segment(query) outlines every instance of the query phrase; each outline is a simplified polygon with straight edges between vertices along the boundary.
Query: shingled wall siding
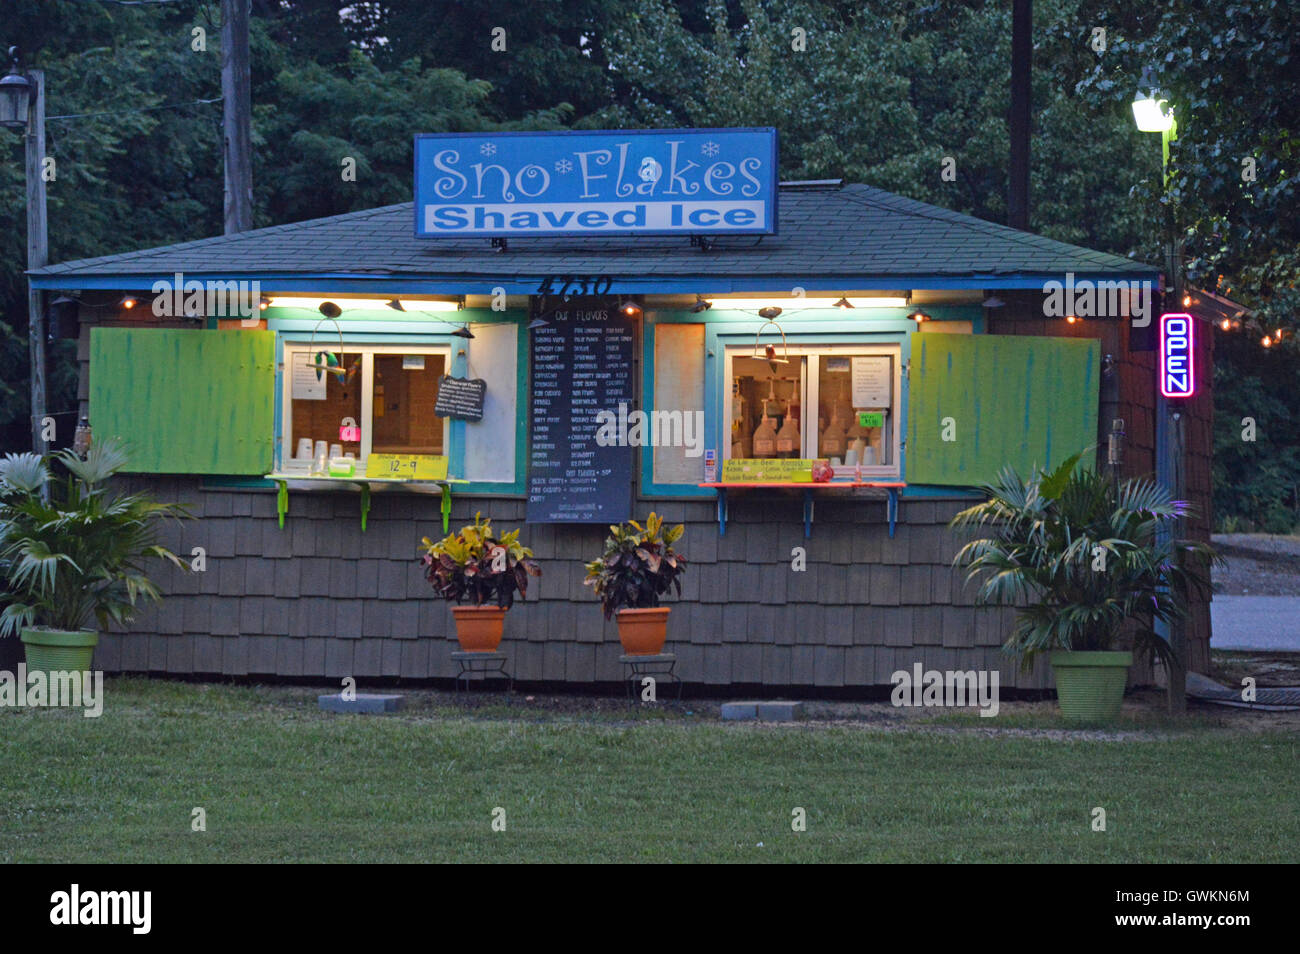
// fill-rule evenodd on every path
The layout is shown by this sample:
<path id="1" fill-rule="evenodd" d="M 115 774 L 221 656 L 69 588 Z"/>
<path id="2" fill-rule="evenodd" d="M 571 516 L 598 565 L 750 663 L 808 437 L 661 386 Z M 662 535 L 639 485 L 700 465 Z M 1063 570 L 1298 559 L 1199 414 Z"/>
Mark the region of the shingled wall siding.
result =
<path id="1" fill-rule="evenodd" d="M 726 535 L 720 537 L 711 502 L 654 503 L 669 521 L 688 523 L 682 546 L 691 561 L 681 600 L 672 600 L 668 645 L 686 682 L 719 686 L 754 684 L 833 687 L 887 685 L 893 672 L 920 662 L 928 669 L 998 668 L 1002 686 L 1036 688 L 1051 684 L 1044 668 L 1026 677 L 998 649 L 1010 620 L 1007 611 L 975 609 L 950 564 L 957 543 L 943 523 L 961 505 L 953 501 L 903 501 L 895 539 L 889 539 L 883 500 L 818 501 L 812 539 L 804 540 L 799 497 L 779 501 L 733 500 Z M 139 615 L 128 633 L 103 635 L 95 662 L 106 670 L 242 676 L 451 678 L 457 670 L 449 655 L 456 647 L 447 605 L 433 597 L 413 557 L 419 536 L 440 532 L 437 497 L 374 493 L 367 532 L 361 533 L 356 493 L 292 493 L 284 530 L 277 528 L 274 492 L 203 490 L 195 478 L 140 478 L 126 483 L 188 505 L 200 519 L 169 528 L 166 542 L 182 555 L 204 546 L 207 571 L 184 574 L 169 568 L 157 574 L 167 599 Z M 582 563 L 599 551 L 605 528 L 524 524 L 523 541 L 535 550 L 545 573 L 508 615 L 504 647 L 517 680 L 582 683 L 617 681 L 621 676 L 617 632 L 582 581 Z M 453 524 L 481 510 L 502 527 L 520 524 L 524 502 L 511 499 L 453 499 Z M 807 571 L 791 570 L 792 549 L 806 547 Z"/>

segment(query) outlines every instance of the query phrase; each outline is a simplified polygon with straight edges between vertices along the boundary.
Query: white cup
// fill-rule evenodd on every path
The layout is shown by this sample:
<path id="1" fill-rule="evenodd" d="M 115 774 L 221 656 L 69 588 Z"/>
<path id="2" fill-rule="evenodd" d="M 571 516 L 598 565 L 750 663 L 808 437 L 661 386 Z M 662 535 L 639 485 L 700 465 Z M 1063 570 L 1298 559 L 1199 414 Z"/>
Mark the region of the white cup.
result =
<path id="1" fill-rule="evenodd" d="M 849 467 L 855 467 L 858 463 L 858 453 L 856 448 L 850 448 L 845 452 L 844 461 L 844 466 Z"/>
<path id="2" fill-rule="evenodd" d="M 876 466 L 876 451 L 874 447 L 869 446 L 864 449 L 862 457 L 862 464 L 865 466 Z"/>
<path id="3" fill-rule="evenodd" d="M 294 458 L 301 460 L 311 460 L 313 455 L 312 450 L 312 440 L 309 438 L 300 438 L 297 444 L 297 451 Z"/>
<path id="4" fill-rule="evenodd" d="M 340 458 L 343 456 L 342 449 L 342 444 L 331 444 L 329 450 L 329 455 L 331 459 L 336 458 Z"/>

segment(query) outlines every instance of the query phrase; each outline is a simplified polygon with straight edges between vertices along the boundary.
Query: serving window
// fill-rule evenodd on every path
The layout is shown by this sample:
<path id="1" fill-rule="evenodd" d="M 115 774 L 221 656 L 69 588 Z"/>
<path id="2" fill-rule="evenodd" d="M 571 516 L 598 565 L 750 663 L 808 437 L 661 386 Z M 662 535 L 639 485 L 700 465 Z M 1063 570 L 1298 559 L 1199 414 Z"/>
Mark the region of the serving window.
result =
<path id="1" fill-rule="evenodd" d="M 320 442 L 325 442 L 329 456 L 353 456 L 361 469 L 372 453 L 447 457 L 451 454 L 449 421 L 433 414 L 439 383 L 450 362 L 450 348 L 433 346 L 346 344 L 343 351 L 318 343 L 285 343 L 280 457 L 282 472 L 309 472 Z"/>
<path id="2" fill-rule="evenodd" d="M 896 477 L 899 473 L 900 350 L 897 346 L 833 345 L 777 347 L 776 352 L 755 356 L 752 346 L 727 347 L 726 351 L 723 459 L 783 458 L 828 460 L 840 477 L 851 471 L 864 477 Z"/>

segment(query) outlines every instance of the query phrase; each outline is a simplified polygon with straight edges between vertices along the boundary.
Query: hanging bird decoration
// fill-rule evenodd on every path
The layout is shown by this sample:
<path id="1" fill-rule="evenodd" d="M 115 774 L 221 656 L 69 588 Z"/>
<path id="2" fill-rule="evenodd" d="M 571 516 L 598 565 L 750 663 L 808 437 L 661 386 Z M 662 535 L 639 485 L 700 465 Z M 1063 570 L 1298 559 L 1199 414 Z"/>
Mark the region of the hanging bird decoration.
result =
<path id="1" fill-rule="evenodd" d="M 324 373 L 330 373 L 341 379 L 346 372 L 340 365 L 339 358 L 334 353 L 324 351 L 316 353 L 313 365 L 316 370 L 317 381 L 322 380 Z"/>
<path id="2" fill-rule="evenodd" d="M 340 356 L 330 352 L 323 351 L 316 353 L 312 366 L 316 371 L 316 377 L 319 382 L 326 373 L 333 376 L 342 386 L 350 383 L 356 376 L 360 369 L 360 360 L 354 360 L 350 366 L 344 367 L 341 363 Z"/>

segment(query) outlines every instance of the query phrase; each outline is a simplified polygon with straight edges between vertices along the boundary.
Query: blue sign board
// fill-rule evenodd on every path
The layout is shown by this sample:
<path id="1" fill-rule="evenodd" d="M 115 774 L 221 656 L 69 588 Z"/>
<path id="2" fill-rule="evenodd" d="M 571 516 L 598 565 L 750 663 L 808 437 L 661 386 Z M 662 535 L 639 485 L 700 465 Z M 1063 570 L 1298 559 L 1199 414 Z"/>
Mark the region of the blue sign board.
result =
<path id="1" fill-rule="evenodd" d="M 723 234 L 774 234 L 777 230 L 777 136 L 773 128 L 746 128 L 418 135 L 415 141 L 415 233 L 417 237 Z"/>

